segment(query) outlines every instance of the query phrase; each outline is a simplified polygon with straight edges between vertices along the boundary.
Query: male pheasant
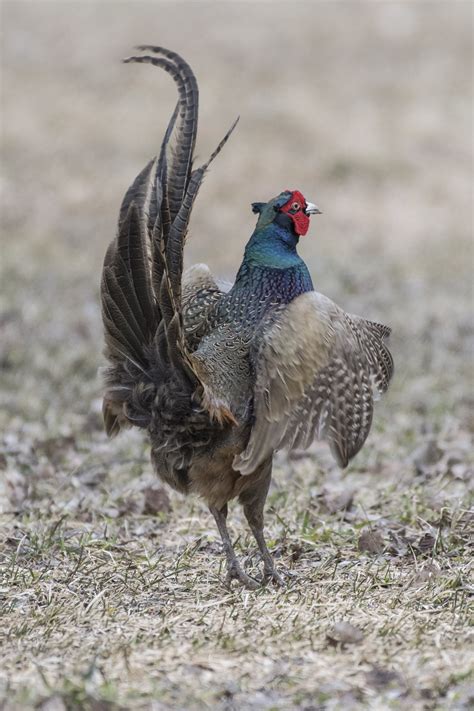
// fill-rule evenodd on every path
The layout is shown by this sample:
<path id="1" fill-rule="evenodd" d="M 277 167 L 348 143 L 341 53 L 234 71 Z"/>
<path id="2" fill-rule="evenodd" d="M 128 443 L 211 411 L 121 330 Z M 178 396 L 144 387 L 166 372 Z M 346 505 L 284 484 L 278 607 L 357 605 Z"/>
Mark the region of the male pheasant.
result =
<path id="1" fill-rule="evenodd" d="M 271 477 L 273 453 L 278 449 L 307 448 L 315 437 L 327 439 L 337 463 L 344 468 L 363 446 L 371 427 L 374 396 L 387 390 L 394 364 L 385 342 L 390 328 L 345 312 L 329 299 L 315 291 L 307 268 L 296 249 L 300 237 L 308 231 L 310 215 L 321 212 L 296 190 L 286 190 L 271 200 L 251 205 L 258 218 L 233 286 L 227 291 L 221 287 L 204 264 L 192 267 L 183 274 L 183 249 L 193 204 L 208 166 L 227 141 L 235 123 L 206 163 L 194 169 L 193 156 L 197 130 L 198 88 L 192 69 L 178 54 L 160 47 L 144 46 L 138 50 L 148 52 L 123 61 L 149 63 L 167 70 L 177 84 L 179 99 L 157 157 L 152 159 L 128 189 L 121 206 L 117 235 L 109 247 L 104 261 L 101 294 L 107 360 L 103 414 L 109 437 L 131 425 L 146 429 L 151 443 L 151 459 L 157 474 L 173 488 L 185 494 L 195 492 L 204 498 L 216 520 L 226 555 L 229 582 L 233 577 L 251 589 L 261 584 L 244 572 L 235 555 L 226 525 L 228 501 L 238 497 L 265 564 L 263 580 L 281 581 L 263 537 L 263 511 Z"/>

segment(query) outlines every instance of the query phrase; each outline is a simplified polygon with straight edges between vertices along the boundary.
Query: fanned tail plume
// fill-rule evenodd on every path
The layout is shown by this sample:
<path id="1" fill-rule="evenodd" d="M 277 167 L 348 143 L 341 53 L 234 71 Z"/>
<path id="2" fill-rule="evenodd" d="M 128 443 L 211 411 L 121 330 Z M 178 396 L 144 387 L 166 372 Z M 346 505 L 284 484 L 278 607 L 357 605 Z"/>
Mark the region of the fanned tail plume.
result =
<path id="1" fill-rule="evenodd" d="M 208 167 L 224 146 L 236 125 L 236 121 L 207 161 L 197 169 L 192 168 L 197 133 L 199 94 L 196 79 L 190 67 L 178 54 L 158 46 L 142 45 L 137 50 L 152 53 L 125 58 L 124 63 L 148 63 L 163 69 L 172 76 L 178 90 L 178 102 L 169 122 L 158 155 L 145 166 L 125 194 L 120 211 L 117 236 L 108 249 L 104 263 L 101 290 L 102 308 L 106 345 L 105 354 L 110 364 L 106 371 L 106 390 L 104 398 L 104 419 L 108 435 L 114 435 L 124 426 L 135 425 L 147 427 L 151 419 L 151 402 L 160 383 L 175 378 L 193 392 L 199 386 L 204 389 L 190 361 L 186 348 L 182 320 L 181 288 L 184 246 L 193 205 Z"/>

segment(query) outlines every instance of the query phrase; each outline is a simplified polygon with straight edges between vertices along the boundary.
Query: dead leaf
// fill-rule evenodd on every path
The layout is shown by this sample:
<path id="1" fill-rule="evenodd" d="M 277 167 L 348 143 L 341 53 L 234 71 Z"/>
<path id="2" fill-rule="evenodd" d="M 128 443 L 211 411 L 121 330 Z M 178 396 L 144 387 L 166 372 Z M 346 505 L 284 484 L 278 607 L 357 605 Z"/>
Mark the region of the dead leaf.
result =
<path id="1" fill-rule="evenodd" d="M 440 575 L 441 571 L 439 564 L 434 561 L 428 563 L 412 577 L 409 584 L 413 587 L 417 587 L 431 581 L 436 578 Z"/>
<path id="2" fill-rule="evenodd" d="M 406 536 L 404 532 L 389 531 L 390 544 L 387 552 L 391 555 L 394 556 L 402 557 L 408 554 L 413 546 L 414 542 L 413 538 Z"/>
<path id="3" fill-rule="evenodd" d="M 372 529 L 367 529 L 361 533 L 358 542 L 358 547 L 359 551 L 377 554 L 382 552 L 384 548 L 384 541 L 380 532 Z"/>
<path id="4" fill-rule="evenodd" d="M 377 689 L 382 689 L 395 682 L 399 683 L 402 681 L 400 675 L 396 672 L 376 666 L 375 666 L 365 675 L 368 684 Z"/>
<path id="5" fill-rule="evenodd" d="M 291 553 L 290 552 L 291 561 L 294 562 L 298 561 L 304 552 L 304 547 L 299 542 L 295 542 L 290 545 L 290 549 Z"/>
<path id="6" fill-rule="evenodd" d="M 204 552 L 209 555 L 222 556 L 222 545 L 216 540 L 210 541 L 206 539 L 201 539 L 196 542 L 197 551 Z"/>
<path id="7" fill-rule="evenodd" d="M 142 493 L 143 493 L 145 498 L 143 512 L 149 515 L 156 515 L 160 513 L 169 513 L 172 509 L 170 500 L 168 494 L 164 488 L 157 484 L 145 488 Z"/>
<path id="8" fill-rule="evenodd" d="M 418 474 L 423 474 L 428 467 L 435 464 L 439 461 L 443 454 L 435 439 L 431 438 L 421 445 L 412 453 L 411 458 Z"/>
<path id="9" fill-rule="evenodd" d="M 361 630 L 350 623 L 345 621 L 342 621 L 335 624 L 327 634 L 326 636 L 329 643 L 334 646 L 339 645 L 343 646 L 347 644 L 358 644 L 363 640 L 364 636 L 363 632 Z"/>
<path id="10" fill-rule="evenodd" d="M 417 544 L 417 549 L 422 553 L 430 553 L 433 549 L 435 545 L 436 541 L 435 537 L 429 533 L 425 533 L 420 539 Z"/>
<path id="11" fill-rule="evenodd" d="M 8 499 L 12 506 L 16 508 L 21 509 L 25 501 L 28 497 L 28 480 L 23 473 L 16 469 L 8 469 L 5 475 L 6 490 Z"/>
<path id="12" fill-rule="evenodd" d="M 62 463 L 67 452 L 76 447 L 76 441 L 74 436 L 58 436 L 56 437 L 52 437 L 42 440 L 37 440 L 34 445 L 34 450 L 36 454 L 46 456 L 54 466 Z"/>

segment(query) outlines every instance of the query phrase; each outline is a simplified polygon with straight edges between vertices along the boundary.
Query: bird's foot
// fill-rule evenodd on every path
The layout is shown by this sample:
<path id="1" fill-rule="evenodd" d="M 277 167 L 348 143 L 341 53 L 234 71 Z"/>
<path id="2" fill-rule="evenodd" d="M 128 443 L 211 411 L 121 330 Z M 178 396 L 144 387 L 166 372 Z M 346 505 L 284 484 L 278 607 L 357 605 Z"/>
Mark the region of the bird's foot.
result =
<path id="1" fill-rule="evenodd" d="M 256 580 L 245 573 L 242 569 L 239 564 L 234 563 L 229 566 L 226 579 L 226 584 L 230 587 L 232 580 L 237 580 L 246 588 L 250 590 L 255 590 L 260 587 L 260 583 Z"/>
<path id="2" fill-rule="evenodd" d="M 276 586 L 281 587 L 285 587 L 286 583 L 282 574 L 274 567 L 264 569 L 263 579 L 262 580 L 262 584 L 267 584 L 272 581 Z"/>

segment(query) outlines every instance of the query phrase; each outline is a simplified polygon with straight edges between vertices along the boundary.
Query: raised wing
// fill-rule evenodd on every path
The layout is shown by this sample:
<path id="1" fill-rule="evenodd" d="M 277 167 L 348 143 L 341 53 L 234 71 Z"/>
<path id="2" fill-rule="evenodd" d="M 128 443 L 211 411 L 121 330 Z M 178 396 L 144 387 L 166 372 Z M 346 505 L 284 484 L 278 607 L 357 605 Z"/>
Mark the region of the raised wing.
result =
<path id="1" fill-rule="evenodd" d="M 391 333 L 388 327 L 346 313 L 328 298 L 316 292 L 308 292 L 298 297 L 288 305 L 274 312 L 265 324 L 254 354 L 256 381 L 254 393 L 254 411 L 255 421 L 247 447 L 243 453 L 234 459 L 234 468 L 244 475 L 249 474 L 277 448 L 307 448 L 315 437 L 327 439 L 337 463 L 344 468 L 365 442 L 371 426 L 374 398 L 386 390 L 393 373 L 393 360 L 384 340 Z"/>

